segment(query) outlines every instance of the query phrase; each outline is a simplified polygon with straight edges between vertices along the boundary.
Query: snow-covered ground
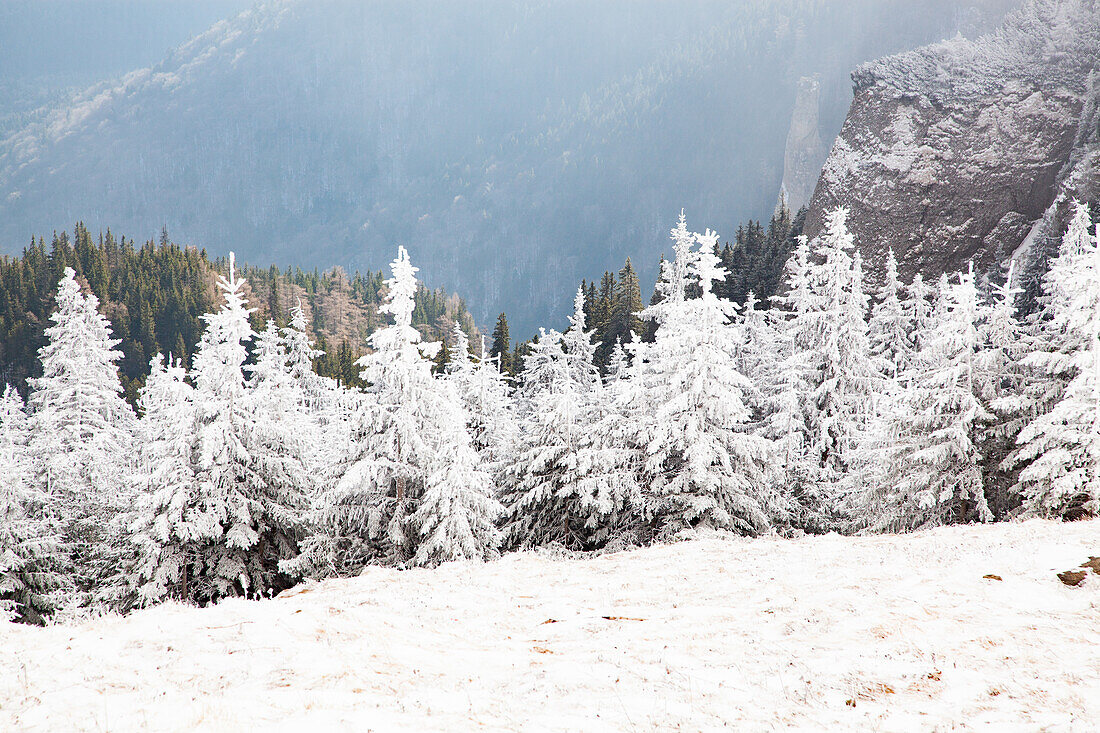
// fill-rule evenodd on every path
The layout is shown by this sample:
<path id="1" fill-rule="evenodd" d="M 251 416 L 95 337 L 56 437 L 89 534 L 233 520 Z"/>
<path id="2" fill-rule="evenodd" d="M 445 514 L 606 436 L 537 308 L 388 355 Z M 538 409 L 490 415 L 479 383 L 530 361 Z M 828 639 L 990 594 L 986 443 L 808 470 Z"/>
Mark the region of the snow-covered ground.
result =
<path id="1" fill-rule="evenodd" d="M 1094 730 L 1100 720 L 1100 576 L 1091 576 L 1080 589 L 1064 587 L 1054 575 L 1100 553 L 1100 521 L 1063 524 L 1035 522 L 937 529 L 907 536 L 705 539 L 579 560 L 520 553 L 486 565 L 447 565 L 435 570 L 370 569 L 360 578 L 300 586 L 271 601 L 230 601 L 205 610 L 170 604 L 130 615 L 44 629 L 0 624 L 0 729 L 5 730 L 332 730 L 684 730 L 789 728 Z"/>

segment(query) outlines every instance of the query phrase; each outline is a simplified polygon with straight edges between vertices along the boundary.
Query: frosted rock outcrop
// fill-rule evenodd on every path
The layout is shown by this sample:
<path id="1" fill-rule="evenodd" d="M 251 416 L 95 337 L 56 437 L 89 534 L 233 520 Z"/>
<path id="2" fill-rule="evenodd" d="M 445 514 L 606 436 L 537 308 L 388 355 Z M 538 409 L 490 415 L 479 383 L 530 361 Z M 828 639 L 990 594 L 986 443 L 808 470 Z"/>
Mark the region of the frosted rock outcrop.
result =
<path id="1" fill-rule="evenodd" d="M 1030 0 L 996 32 L 971 41 L 960 37 L 863 65 L 853 73 L 854 99 L 849 114 L 822 170 L 807 216 L 806 232 L 813 237 L 821 230 L 824 212 L 840 204 L 851 208 L 849 223 L 873 272 L 879 268 L 889 247 L 896 251 L 904 277 L 922 270 L 926 275 L 963 268 L 970 259 L 984 275 L 995 274 L 1013 255 L 1022 259 L 1032 281 L 1044 269 L 1047 245 L 1057 231 L 1073 197 L 1094 201 L 1100 191 L 1100 120 L 1097 110 L 1100 70 L 1100 0 Z"/>

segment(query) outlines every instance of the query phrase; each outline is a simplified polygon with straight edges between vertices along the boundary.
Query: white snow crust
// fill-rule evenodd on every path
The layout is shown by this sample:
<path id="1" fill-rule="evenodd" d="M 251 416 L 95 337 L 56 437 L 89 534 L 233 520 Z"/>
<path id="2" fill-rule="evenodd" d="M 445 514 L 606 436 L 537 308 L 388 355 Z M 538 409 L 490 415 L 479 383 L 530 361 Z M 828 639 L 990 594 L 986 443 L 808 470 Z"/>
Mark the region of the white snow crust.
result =
<path id="1" fill-rule="evenodd" d="M 1054 575 L 1100 553 L 1100 521 L 1064 523 L 1038 521 L 944 528 L 900 536 L 739 539 L 718 536 L 583 559 L 520 552 L 490 563 L 450 563 L 433 570 L 369 569 L 359 578 L 302 585 L 268 601 L 229 600 L 204 610 L 170 603 L 133 614 L 42 628 L 0 623 L 0 730 L 700 730 L 827 729 L 894 730 L 1093 730 L 1100 714 L 1100 576 L 1092 576 L 1079 588 L 1065 587 Z"/>

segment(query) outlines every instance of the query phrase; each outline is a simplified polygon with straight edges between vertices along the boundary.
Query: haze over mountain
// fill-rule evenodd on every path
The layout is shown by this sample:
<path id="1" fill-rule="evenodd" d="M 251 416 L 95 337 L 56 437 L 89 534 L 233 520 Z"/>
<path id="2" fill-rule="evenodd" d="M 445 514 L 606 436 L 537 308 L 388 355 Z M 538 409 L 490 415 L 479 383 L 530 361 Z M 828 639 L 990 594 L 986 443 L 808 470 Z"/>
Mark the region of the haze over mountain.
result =
<path id="1" fill-rule="evenodd" d="M 48 0 L 5 0 L 0 5 L 0 140 L 42 117 L 88 87 L 162 60 L 167 52 L 224 18 L 250 8 L 253 0 Z"/>
<path id="2" fill-rule="evenodd" d="M 144 238 L 166 226 L 173 238 L 255 261 L 316 267 L 378 268 L 392 257 L 398 243 L 406 244 L 428 283 L 461 292 L 482 325 L 506 308 L 515 334 L 525 338 L 539 324 L 559 325 L 575 283 L 633 259 L 647 288 L 681 206 L 692 222 L 731 235 L 738 222 L 771 213 L 783 173 L 785 145 L 800 78 L 817 73 L 821 89 L 818 123 L 826 148 L 838 132 L 851 98 L 849 71 L 860 62 L 960 33 L 975 35 L 995 25 L 1015 1 L 961 3 L 937 0 L 915 5 L 901 0 L 725 2 L 555 2 L 413 3 L 334 1 L 265 3 L 209 29 L 154 66 L 90 89 L 74 101 L 28 117 L 27 125 L 0 143 L 0 251 L 16 252 L 35 234 L 71 226 L 75 220 Z"/>

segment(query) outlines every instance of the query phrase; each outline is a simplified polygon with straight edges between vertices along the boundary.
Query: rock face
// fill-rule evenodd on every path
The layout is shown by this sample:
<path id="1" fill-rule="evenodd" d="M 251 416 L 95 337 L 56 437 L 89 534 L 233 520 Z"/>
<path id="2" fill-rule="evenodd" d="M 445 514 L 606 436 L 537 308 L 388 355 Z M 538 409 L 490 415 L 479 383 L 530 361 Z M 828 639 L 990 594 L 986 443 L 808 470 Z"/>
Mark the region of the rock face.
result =
<path id="1" fill-rule="evenodd" d="M 917 271 L 930 275 L 962 269 L 970 259 L 983 275 L 996 277 L 1009 258 L 1021 258 L 1033 287 L 1056 240 L 1072 199 L 1095 200 L 1100 190 L 1100 115 L 1097 111 L 1100 71 L 1100 0 L 1031 0 L 1007 18 L 1001 30 L 974 40 L 958 38 L 863 65 L 853 73 L 854 99 L 849 114 L 824 166 L 808 211 L 806 231 L 812 237 L 821 230 L 825 211 L 841 204 L 851 209 L 849 221 L 872 272 L 877 272 L 887 250 L 893 247 L 905 278 Z"/>
<path id="2" fill-rule="evenodd" d="M 820 80 L 815 77 L 802 77 L 799 81 L 794 109 L 786 142 L 781 195 L 787 207 L 793 212 L 808 204 L 827 154 L 820 132 L 819 121 L 820 95 Z"/>

